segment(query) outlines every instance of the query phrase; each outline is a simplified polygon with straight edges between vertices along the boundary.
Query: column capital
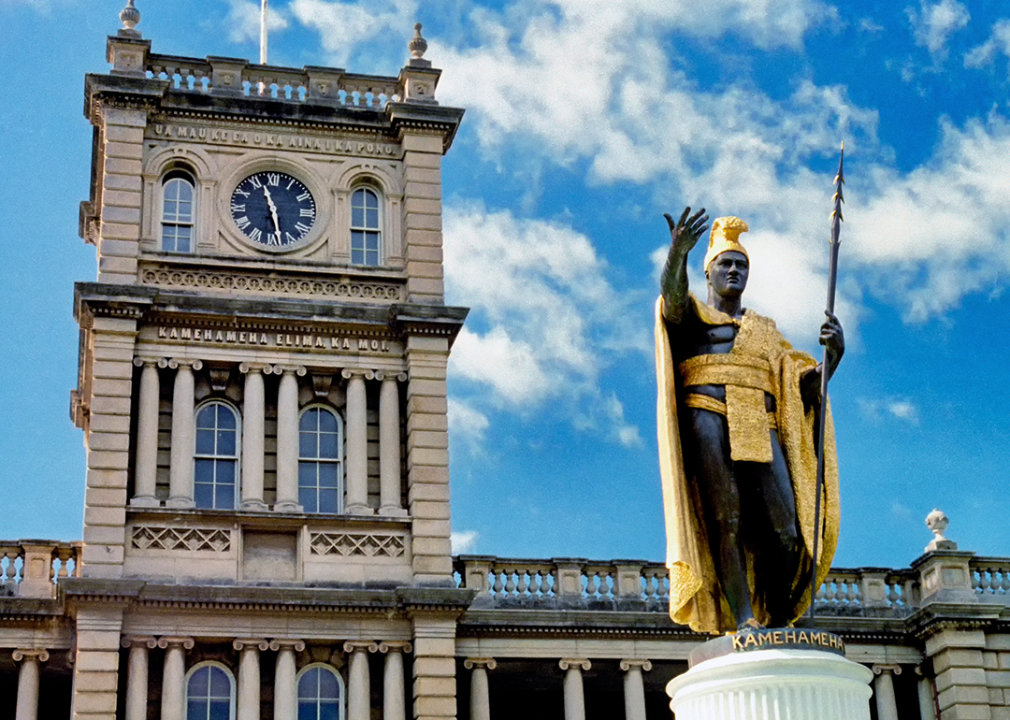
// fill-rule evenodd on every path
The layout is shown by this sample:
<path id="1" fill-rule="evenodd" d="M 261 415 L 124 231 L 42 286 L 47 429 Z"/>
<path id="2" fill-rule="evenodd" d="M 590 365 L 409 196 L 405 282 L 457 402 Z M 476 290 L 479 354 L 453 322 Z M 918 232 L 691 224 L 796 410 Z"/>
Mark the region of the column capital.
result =
<path id="1" fill-rule="evenodd" d="M 588 671 L 591 667 L 591 663 L 589 659 L 582 659 L 564 658 L 559 661 L 559 669 L 566 671 L 570 669 L 580 669 L 583 671 Z"/>
<path id="2" fill-rule="evenodd" d="M 880 675 L 886 672 L 889 672 L 895 675 L 900 675 L 902 671 L 901 665 L 896 664 L 874 664 L 870 667 L 875 675 Z"/>
<path id="3" fill-rule="evenodd" d="M 153 636 L 125 636 L 121 638 L 121 646 L 124 648 L 130 648 L 136 646 L 145 646 L 149 649 L 153 649 L 158 646 L 158 639 Z"/>
<path id="4" fill-rule="evenodd" d="M 620 669 L 626 672 L 635 667 L 637 667 L 646 672 L 651 671 L 652 667 L 651 661 L 647 659 L 622 659 L 620 663 Z"/>
<path id="5" fill-rule="evenodd" d="M 408 653 L 412 652 L 413 647 L 411 643 L 407 641 L 381 641 L 378 646 L 378 651 L 382 653 L 395 652 L 399 652 Z"/>
<path id="6" fill-rule="evenodd" d="M 464 667 L 469 670 L 477 668 L 478 669 L 494 670 L 498 664 L 494 658 L 486 657 L 473 657 L 464 659 Z"/>
<path id="7" fill-rule="evenodd" d="M 243 362 L 238 365 L 240 373 L 244 374 L 255 373 L 255 372 L 268 373 L 271 371 L 272 367 L 269 363 Z"/>
<path id="8" fill-rule="evenodd" d="M 374 379 L 381 381 L 390 380 L 388 381 L 405 382 L 408 376 L 405 372 L 375 371 L 374 374 Z"/>
<path id="9" fill-rule="evenodd" d="M 170 369 L 177 369 L 183 367 L 188 367 L 194 370 L 200 370 L 203 366 L 203 361 L 198 359 L 180 358 L 170 358 L 167 364 Z"/>
<path id="10" fill-rule="evenodd" d="M 20 648 L 13 651 L 12 657 L 15 662 L 20 662 L 24 660 L 36 660 L 43 663 L 49 659 L 49 653 L 47 649 L 33 648 Z"/>
<path id="11" fill-rule="evenodd" d="M 277 375 L 292 374 L 296 375 L 300 377 L 307 375 L 307 370 L 306 366 L 277 364 L 271 366 L 272 373 Z"/>
<path id="12" fill-rule="evenodd" d="M 151 366 L 155 366 L 160 368 L 164 368 L 168 366 L 168 361 L 165 357 L 147 356 L 136 356 L 133 360 L 134 366 L 138 367 Z"/>
<path id="13" fill-rule="evenodd" d="M 184 636 L 164 636 L 158 639 L 157 644 L 159 648 L 166 649 L 179 647 L 188 650 L 192 649 L 195 645 L 195 642 L 193 638 Z"/>
<path id="14" fill-rule="evenodd" d="M 301 652 L 306 648 L 304 641 L 299 639 L 288 639 L 278 638 L 270 641 L 269 646 L 269 650 L 278 651 L 288 649 L 297 652 Z"/>
<path id="15" fill-rule="evenodd" d="M 375 371 L 370 369 L 356 368 L 343 368 L 340 373 L 342 378 L 349 380 L 355 377 L 360 377 L 366 380 L 373 380 L 376 376 Z"/>
<path id="16" fill-rule="evenodd" d="M 343 645 L 344 651 L 349 653 L 363 650 L 372 653 L 377 652 L 379 648 L 378 644 L 373 641 L 346 641 Z"/>
<path id="17" fill-rule="evenodd" d="M 270 648 L 270 643 L 264 638 L 236 638 L 232 644 L 234 649 L 238 651 L 242 651 L 246 649 L 257 649 L 264 652 Z"/>

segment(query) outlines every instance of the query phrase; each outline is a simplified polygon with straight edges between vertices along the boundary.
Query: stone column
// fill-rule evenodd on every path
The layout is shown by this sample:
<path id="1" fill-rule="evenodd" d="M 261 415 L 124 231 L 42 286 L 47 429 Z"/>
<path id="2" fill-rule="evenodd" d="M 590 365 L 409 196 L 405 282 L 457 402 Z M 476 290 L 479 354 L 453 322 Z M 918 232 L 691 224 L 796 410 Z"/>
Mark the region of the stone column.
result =
<path id="1" fill-rule="evenodd" d="M 125 720 L 146 720 L 148 707 L 149 664 L 148 659 L 149 649 L 157 648 L 157 640 L 149 635 L 138 637 L 123 637 L 122 646 L 129 649 L 126 702 Z"/>
<path id="2" fill-rule="evenodd" d="M 137 446 L 135 464 L 135 493 L 129 504 L 138 507 L 157 507 L 161 504 L 156 497 L 156 485 L 160 392 L 160 384 L 158 368 L 166 365 L 165 359 L 145 358 L 134 358 L 134 365 L 141 367 L 137 429 Z"/>
<path id="3" fill-rule="evenodd" d="M 245 376 L 243 407 L 241 495 L 241 509 L 246 510 L 262 511 L 268 508 L 263 498 L 264 480 L 265 410 L 264 381 L 262 371 L 269 366 L 253 363 L 241 363 L 239 369 Z"/>
<path id="4" fill-rule="evenodd" d="M 187 508 L 194 506 L 194 472 L 193 455 L 195 448 L 195 388 L 193 372 L 202 368 L 202 360 L 173 359 L 169 361 L 169 367 L 177 370 L 174 386 L 173 397 L 170 466 L 170 489 L 166 507 Z"/>
<path id="5" fill-rule="evenodd" d="M 919 680 L 917 684 L 918 697 L 921 720 L 937 720 L 935 693 L 934 684 L 931 678 L 923 676 Z M 916 667 L 916 673 L 921 676 L 923 673 L 922 666 Z"/>
<path id="6" fill-rule="evenodd" d="M 347 424 L 346 439 L 347 455 L 346 460 L 347 476 L 346 504 L 345 510 L 348 514 L 365 515 L 373 514 L 367 503 L 367 402 L 365 380 L 374 378 L 372 371 L 344 369 L 341 374 L 347 380 L 346 403 Z"/>
<path id="7" fill-rule="evenodd" d="M 297 720 L 297 692 L 296 677 L 297 671 L 295 654 L 304 650 L 306 646 L 302 640 L 275 639 L 270 642 L 270 649 L 278 652 L 275 668 L 274 695 L 274 703 L 273 714 L 274 720 Z"/>
<path id="8" fill-rule="evenodd" d="M 625 720 L 646 720 L 646 710 L 643 675 L 643 671 L 649 671 L 653 668 L 650 660 L 632 659 L 621 660 L 620 667 L 625 674 L 624 681 Z"/>
<path id="9" fill-rule="evenodd" d="M 383 720 L 405 720 L 406 715 L 405 700 L 405 683 L 403 653 L 411 653 L 412 647 L 410 643 L 399 641 L 386 641 L 379 644 L 379 651 L 386 654 L 384 669 L 383 696 Z"/>
<path id="10" fill-rule="evenodd" d="M 13 660 L 20 663 L 18 682 L 15 720 L 37 720 L 40 683 L 40 663 L 48 660 L 50 654 L 44 649 L 18 649 L 13 652 Z"/>
<path id="11" fill-rule="evenodd" d="M 381 381 L 379 413 L 380 435 L 380 515 L 388 516 L 405 517 L 407 513 L 401 502 L 401 464 L 399 382 L 406 380 L 405 373 L 393 375 L 377 373 L 376 377 Z"/>
<path id="12" fill-rule="evenodd" d="M 301 512 L 302 508 L 298 500 L 298 464 L 299 444 L 298 389 L 297 376 L 306 375 L 306 368 L 297 366 L 274 366 L 273 373 L 281 375 L 278 394 L 277 415 L 277 492 L 274 510 L 282 512 Z"/>
<path id="13" fill-rule="evenodd" d="M 265 639 L 257 638 L 234 639 L 233 644 L 234 649 L 240 652 L 237 699 L 237 720 L 260 720 L 260 673 L 259 652 L 267 650 L 270 646 Z"/>
<path id="14" fill-rule="evenodd" d="M 873 682 L 873 691 L 878 720 L 898 720 L 896 700 L 893 684 L 892 674 L 900 674 L 901 668 L 897 665 L 883 665 L 877 664 L 872 667 L 875 676 Z"/>
<path id="15" fill-rule="evenodd" d="M 496 661 L 492 658 L 467 658 L 464 662 L 464 668 L 471 670 L 470 715 L 471 720 L 490 720 L 490 701 L 487 671 L 495 669 Z"/>
<path id="16" fill-rule="evenodd" d="M 377 652 L 378 646 L 374 642 L 362 641 L 349 641 L 344 643 L 344 651 L 350 654 L 348 676 L 347 720 L 370 720 L 370 681 L 367 652 Z"/>
<path id="17" fill-rule="evenodd" d="M 165 650 L 162 685 L 161 709 L 160 720 L 185 720 L 186 711 L 185 700 L 185 652 L 193 648 L 195 644 L 193 638 L 168 636 L 158 639 L 158 646 Z"/>
<path id="18" fill-rule="evenodd" d="M 563 659 L 559 661 L 560 668 L 565 671 L 564 686 L 564 698 L 565 720 L 585 720 L 585 705 L 582 672 L 590 670 L 591 664 L 588 659 Z"/>

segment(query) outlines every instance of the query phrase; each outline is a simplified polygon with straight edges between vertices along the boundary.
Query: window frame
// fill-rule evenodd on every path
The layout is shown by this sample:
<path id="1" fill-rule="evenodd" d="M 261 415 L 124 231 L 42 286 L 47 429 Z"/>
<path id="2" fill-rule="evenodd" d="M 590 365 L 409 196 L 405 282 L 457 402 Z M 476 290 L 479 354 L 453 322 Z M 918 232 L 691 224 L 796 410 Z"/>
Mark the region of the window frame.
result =
<path id="1" fill-rule="evenodd" d="M 314 662 L 304 667 L 297 673 L 295 685 L 296 715 L 296 719 L 299 718 L 300 704 L 302 699 L 300 686 L 303 678 L 310 671 L 314 669 L 318 669 L 330 672 L 336 678 L 339 690 L 339 697 L 337 702 L 338 710 L 338 720 L 346 720 L 346 714 L 347 694 L 346 685 L 342 676 L 335 668 L 325 663 L 319 662 Z M 316 705 L 316 717 L 311 720 L 318 720 L 319 697 L 317 692 Z"/>
<path id="2" fill-rule="evenodd" d="M 196 407 L 193 418 L 193 497 L 195 509 L 220 510 L 234 510 L 240 508 L 242 435 L 242 414 L 234 405 L 220 398 L 210 398 Z M 217 440 L 215 436 L 215 454 L 202 454 L 198 453 L 200 427 L 199 422 L 200 413 L 212 406 L 220 406 L 226 408 L 232 412 L 235 419 L 235 455 L 224 455 L 216 454 L 217 448 Z M 217 472 L 216 462 L 234 460 L 233 503 L 231 507 L 216 507 Z M 214 480 L 211 484 L 213 490 L 214 504 L 209 507 L 203 507 L 197 503 L 197 484 L 207 485 L 198 481 L 196 469 L 198 460 L 210 460 L 215 463 L 214 472 Z M 215 433 L 220 431 L 215 419 Z"/>
<path id="3" fill-rule="evenodd" d="M 299 503 L 303 506 L 303 511 L 310 514 L 339 515 L 344 512 L 345 478 L 345 471 L 344 444 L 346 440 L 344 422 L 339 412 L 327 405 L 319 403 L 314 403 L 301 409 L 298 419 L 299 430 L 298 447 L 298 481 Z M 302 456 L 302 421 L 310 411 L 321 411 L 326 412 L 333 416 L 337 425 L 337 458 L 319 458 L 317 441 L 317 456 Z M 331 513 L 318 510 L 308 510 L 302 500 L 302 490 L 313 486 L 302 486 L 302 464 L 313 463 L 317 466 L 315 490 L 316 496 L 316 507 L 319 508 L 319 493 L 320 489 L 318 467 L 320 463 L 335 464 L 337 468 L 337 506 L 335 511 Z M 317 422 L 316 436 L 320 435 Z"/>
<path id="4" fill-rule="evenodd" d="M 234 674 L 228 666 L 216 661 L 203 661 L 195 665 L 187 671 L 184 681 L 184 702 L 183 715 L 186 720 L 205 720 L 205 718 L 189 718 L 190 684 L 192 678 L 197 672 L 206 668 L 215 668 L 223 670 L 229 682 L 229 720 L 235 720 L 236 714 L 236 683 Z M 210 697 L 204 699 L 210 701 Z M 210 682 L 207 687 L 210 688 Z"/>
<path id="5" fill-rule="evenodd" d="M 349 205 L 350 210 L 349 225 L 349 240 L 350 260 L 352 266 L 366 268 L 383 266 L 385 258 L 384 237 L 383 225 L 384 221 L 384 194 L 379 188 L 369 184 L 358 184 L 351 187 Z M 362 207 L 364 223 L 358 224 L 354 223 L 356 207 L 355 201 L 359 193 L 363 193 L 366 198 L 370 196 L 374 198 L 376 205 L 376 221 L 373 227 L 368 222 L 368 209 L 367 200 Z M 373 251 L 368 248 L 367 237 L 368 233 L 374 233 L 376 241 L 376 247 Z M 356 249 L 355 240 L 356 233 L 362 233 L 365 241 L 363 247 Z M 355 252 L 362 252 L 362 262 L 355 262 Z M 368 262 L 368 254 L 374 252 L 376 258 L 374 263 Z"/>
<path id="6" fill-rule="evenodd" d="M 159 228 L 158 235 L 159 249 L 163 252 L 181 255 L 191 255 L 195 253 L 197 241 L 196 234 L 197 220 L 197 186 L 195 173 L 185 167 L 172 167 L 162 174 L 159 190 L 159 213 L 158 218 Z M 175 202 L 178 209 L 179 198 L 171 199 L 167 196 L 170 184 L 180 182 L 187 184 L 190 191 L 190 212 L 188 220 L 181 219 L 177 211 L 175 217 L 169 217 L 167 213 L 170 202 Z M 170 238 L 166 234 L 166 228 L 189 228 L 189 249 L 183 250 L 178 249 L 179 239 L 178 234 Z M 166 244 L 171 239 L 174 245 L 169 249 Z"/>

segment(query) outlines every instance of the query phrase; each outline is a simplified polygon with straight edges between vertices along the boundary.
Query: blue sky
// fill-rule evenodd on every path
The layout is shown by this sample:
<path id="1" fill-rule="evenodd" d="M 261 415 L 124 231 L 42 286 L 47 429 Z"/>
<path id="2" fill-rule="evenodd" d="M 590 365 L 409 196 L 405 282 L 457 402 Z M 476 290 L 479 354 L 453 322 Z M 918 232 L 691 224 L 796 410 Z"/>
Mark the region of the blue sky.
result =
<path id="1" fill-rule="evenodd" d="M 452 356 L 450 386 L 453 520 L 460 550 L 516 557 L 662 558 L 664 544 L 655 439 L 651 314 L 667 232 L 662 215 L 689 205 L 748 220 L 752 274 L 745 304 L 773 317 L 793 343 L 813 350 L 826 292 L 828 217 L 838 144 L 845 139 L 848 178 L 838 301 L 850 348 L 832 385 L 842 478 L 842 532 L 836 566 L 906 566 L 931 538 L 922 520 L 937 505 L 952 518 L 948 537 L 983 555 L 1009 555 L 1010 446 L 1006 443 L 1010 389 L 1003 379 L 1010 302 L 1005 293 L 1010 265 L 1010 14 L 1000 3 L 939 0 L 821 2 L 814 0 L 710 0 L 702 10 L 685 1 L 506 0 L 502 2 L 391 0 L 272 0 L 271 64 L 340 66 L 351 71 L 395 75 L 404 63 L 414 21 L 423 21 L 431 61 L 444 72 L 436 97 L 468 112 L 443 168 L 448 302 L 473 308 Z M 83 506 L 82 436 L 68 420 L 69 390 L 76 386 L 77 333 L 72 317 L 72 282 L 95 278 L 94 250 L 77 238 L 77 206 L 88 194 L 91 128 L 81 114 L 84 73 L 105 71 L 105 36 L 116 31 L 122 0 L 0 0 L 0 63 L 8 82 L 0 113 L 3 240 L 0 251 L 0 406 L 10 428 L 0 436 L 5 537 L 79 538 Z M 258 3 L 248 0 L 137 1 L 143 33 L 158 54 L 258 57 Z M 701 289 L 700 251 L 692 266 L 694 287 Z"/>

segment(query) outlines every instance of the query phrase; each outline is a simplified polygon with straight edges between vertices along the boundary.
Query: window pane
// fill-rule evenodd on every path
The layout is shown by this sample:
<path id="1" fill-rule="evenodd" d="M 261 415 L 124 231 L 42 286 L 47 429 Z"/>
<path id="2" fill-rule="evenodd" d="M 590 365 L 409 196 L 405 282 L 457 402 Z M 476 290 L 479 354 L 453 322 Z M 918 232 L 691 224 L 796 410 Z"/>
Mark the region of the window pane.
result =
<path id="1" fill-rule="evenodd" d="M 208 719 L 211 720 L 230 720 L 230 701 L 215 701 L 211 703 Z"/>
<path id="2" fill-rule="evenodd" d="M 214 431 L 207 429 L 200 429 L 197 431 L 196 444 L 196 453 L 200 455 L 214 455 Z"/>
<path id="3" fill-rule="evenodd" d="M 311 701 L 299 701 L 298 710 L 298 720 L 318 720 L 317 709 L 316 703 Z"/>
<path id="4" fill-rule="evenodd" d="M 212 429 L 215 427 L 216 411 L 216 405 L 207 405 L 201 409 L 197 415 L 197 422 L 196 424 L 198 428 L 205 428 Z"/>
<path id="5" fill-rule="evenodd" d="M 217 501 L 215 505 L 215 509 L 231 509 L 235 507 L 234 496 L 234 487 L 230 485 L 224 485 L 222 486 L 218 486 L 217 495 Z"/>
<path id="6" fill-rule="evenodd" d="M 301 431 L 299 438 L 299 457 L 304 458 L 312 458 L 317 457 L 317 435 L 313 432 Z"/>
<path id="7" fill-rule="evenodd" d="M 237 455 L 236 448 L 236 433 L 232 430 L 224 430 L 218 432 L 217 437 L 218 437 L 217 454 L 227 456 L 233 456 Z"/>
<path id="8" fill-rule="evenodd" d="M 336 514 L 339 510 L 339 498 L 337 490 L 321 489 L 318 494 L 319 499 L 318 508 L 313 512 Z"/>
<path id="9" fill-rule="evenodd" d="M 365 199 L 365 204 L 366 208 L 372 209 L 376 209 L 378 206 L 377 195 L 373 192 L 366 190 L 361 191 L 363 192 Z"/>
<path id="10" fill-rule="evenodd" d="M 194 496 L 195 506 L 198 508 L 208 509 L 213 507 L 213 485 L 197 483 L 194 487 Z"/>
<path id="11" fill-rule="evenodd" d="M 229 429 L 233 430 L 237 428 L 235 413 L 228 407 L 223 405 L 216 405 L 218 417 L 218 427 L 224 429 Z"/>
<path id="12" fill-rule="evenodd" d="M 299 464 L 299 485 L 302 487 L 315 487 L 317 484 L 317 463 L 310 461 L 301 461 Z"/>
<path id="13" fill-rule="evenodd" d="M 199 669 L 192 674 L 189 681 L 188 694 L 191 697 L 207 697 L 208 689 L 209 672 L 210 668 L 205 667 Z"/>
<path id="14" fill-rule="evenodd" d="M 355 249 L 352 252 L 352 264 L 359 265 L 365 265 L 364 254 L 363 250 Z"/>
<path id="15" fill-rule="evenodd" d="M 210 688 L 212 697 L 223 698 L 230 698 L 230 685 L 227 674 L 220 667 L 209 667 L 211 678 Z"/>
<path id="16" fill-rule="evenodd" d="M 235 485 L 236 476 L 236 461 L 232 460 L 218 460 L 216 463 L 216 480 L 217 484 L 226 484 Z"/>
<path id="17" fill-rule="evenodd" d="M 319 453 L 318 457 L 330 459 L 337 459 L 338 453 L 337 435 L 328 433 L 319 435 Z"/>
<path id="18" fill-rule="evenodd" d="M 195 700 L 191 700 L 188 702 L 187 713 L 187 720 L 206 720 L 207 714 L 206 701 L 201 702 Z"/>
<path id="19" fill-rule="evenodd" d="M 299 423 L 299 430 L 305 432 L 314 432 L 317 428 L 317 416 L 319 411 L 314 409 L 309 409 L 302 414 Z"/>
<path id="20" fill-rule="evenodd" d="M 331 412 L 325 411 L 319 411 L 319 429 L 324 432 L 336 432 L 337 428 L 337 421 L 335 416 Z"/>
<path id="21" fill-rule="evenodd" d="M 214 474 L 214 460 L 198 459 L 195 462 L 194 472 L 195 482 L 199 484 L 202 483 L 209 483 L 213 482 Z"/>
<path id="22" fill-rule="evenodd" d="M 324 704 L 319 709 L 319 714 L 318 716 L 319 720 L 339 720 L 338 706 L 335 704 Z"/>
<path id="23" fill-rule="evenodd" d="M 365 248 L 368 250 L 373 250 L 377 251 L 379 246 L 379 237 L 378 233 L 369 232 L 365 234 Z"/>
<path id="24" fill-rule="evenodd" d="M 333 700 L 339 698 L 339 686 L 333 673 L 319 667 L 319 698 Z"/>
<path id="25" fill-rule="evenodd" d="M 315 513 L 320 511 L 316 504 L 317 495 L 314 488 L 305 488 L 303 487 L 299 489 L 299 501 L 305 513 Z"/>
<path id="26" fill-rule="evenodd" d="M 338 477 L 340 466 L 336 463 L 320 463 L 318 467 L 319 486 L 327 488 L 336 488 L 338 485 Z"/>
<path id="27" fill-rule="evenodd" d="M 359 207 L 352 207 L 352 218 L 351 223 L 352 227 L 362 227 L 364 224 L 364 219 L 365 213 L 363 208 Z"/>
<path id="28" fill-rule="evenodd" d="M 366 213 L 366 220 L 367 224 L 366 227 L 371 228 L 379 228 L 378 215 L 378 209 L 369 209 Z"/>
<path id="29" fill-rule="evenodd" d="M 193 195 L 193 187 L 187 182 L 180 179 L 178 180 L 174 180 L 171 182 L 175 183 L 178 198 L 188 203 L 192 201 Z"/>

